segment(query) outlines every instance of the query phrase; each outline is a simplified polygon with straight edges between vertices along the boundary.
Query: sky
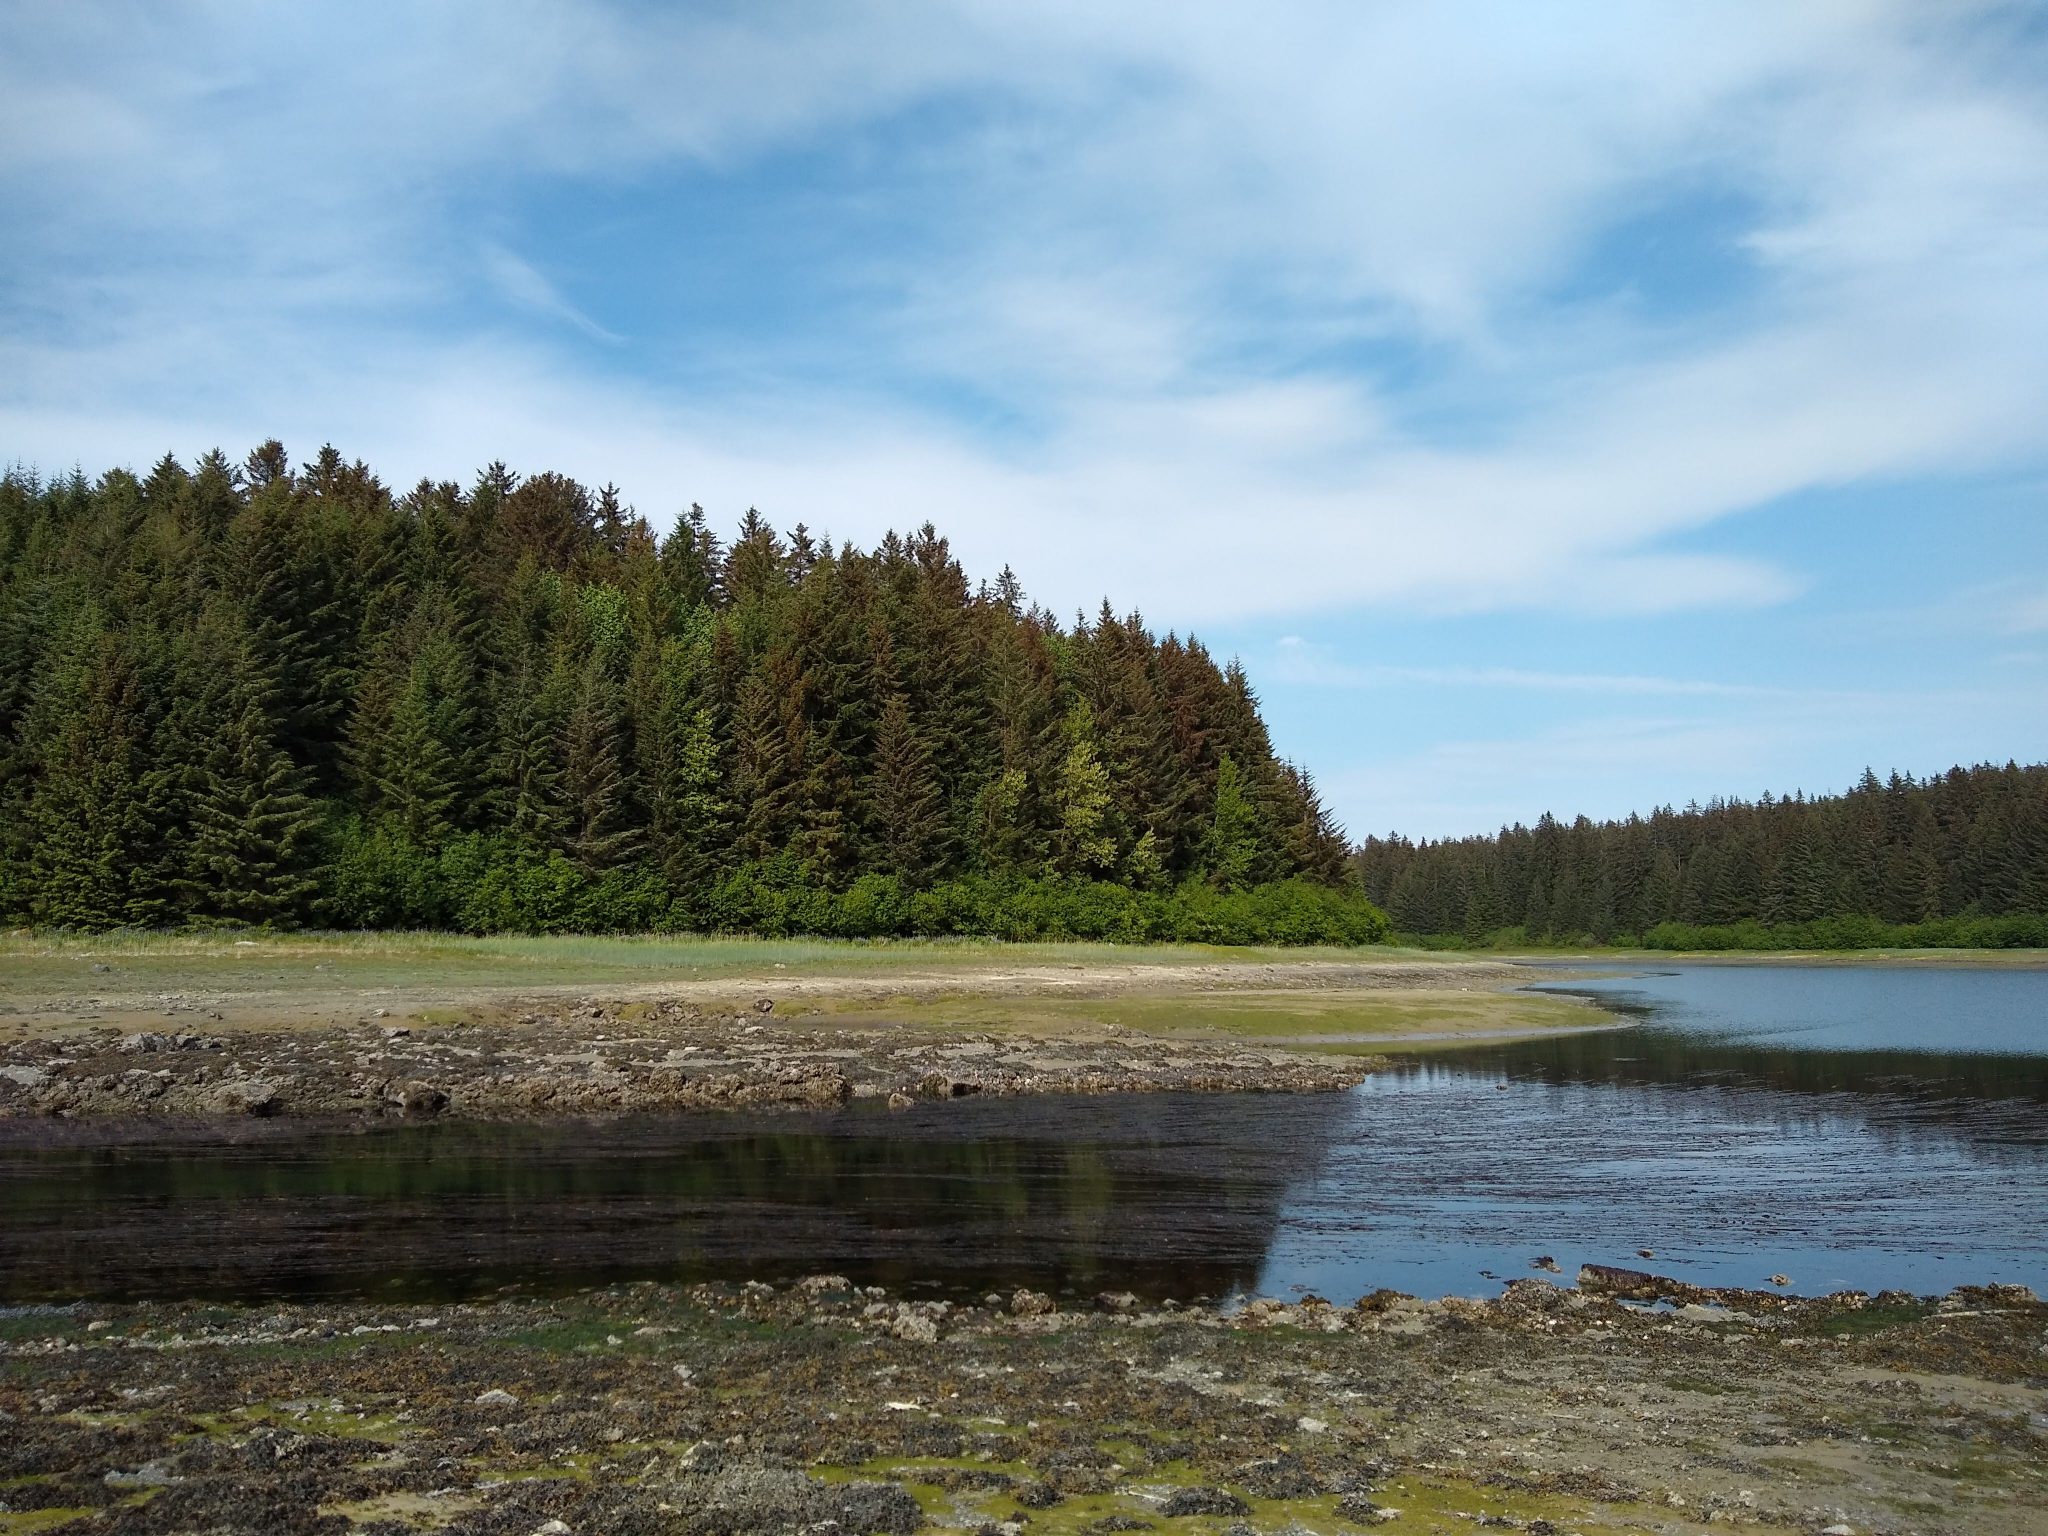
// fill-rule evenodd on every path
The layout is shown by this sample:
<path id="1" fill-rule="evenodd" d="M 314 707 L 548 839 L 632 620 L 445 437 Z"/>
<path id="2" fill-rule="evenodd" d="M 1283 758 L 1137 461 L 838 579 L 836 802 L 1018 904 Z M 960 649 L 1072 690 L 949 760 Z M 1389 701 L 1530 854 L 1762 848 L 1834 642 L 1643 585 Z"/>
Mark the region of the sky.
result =
<path id="1" fill-rule="evenodd" d="M 402 487 L 498 461 L 615 483 L 659 530 L 694 501 L 727 527 L 747 508 L 860 543 L 932 520 L 980 577 L 1011 564 L 1032 596 L 1063 615 L 1111 603 L 1245 661 L 1281 752 L 1308 766 L 1352 834 L 1463 835 L 1550 812 L 1607 816 L 1716 796 L 1846 788 L 1861 772 L 2048 757 L 2048 4 L 1831 0 L 1677 5 L 1000 0 L 691 4 L 502 0 L 297 5 L 21 0 L 0 17 L 0 462 L 92 472 L 279 438 L 302 460 L 329 441 Z"/>

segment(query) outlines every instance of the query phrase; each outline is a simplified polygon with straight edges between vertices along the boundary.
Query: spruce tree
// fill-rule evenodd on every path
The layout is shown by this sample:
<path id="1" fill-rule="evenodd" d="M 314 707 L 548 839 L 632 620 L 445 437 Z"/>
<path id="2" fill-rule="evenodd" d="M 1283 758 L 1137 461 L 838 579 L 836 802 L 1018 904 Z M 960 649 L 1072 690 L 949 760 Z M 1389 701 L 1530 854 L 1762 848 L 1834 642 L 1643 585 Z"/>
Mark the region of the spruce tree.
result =
<path id="1" fill-rule="evenodd" d="M 302 916 L 315 889 L 309 858 L 317 822 L 315 806 L 301 790 L 302 775 L 278 742 L 275 724 L 264 704 L 268 691 L 261 676 L 245 671 L 220 695 L 227 708 L 217 740 L 200 764 L 192 806 L 192 834 L 181 885 L 194 911 L 204 916 L 251 924 L 291 926 Z"/>
<path id="2" fill-rule="evenodd" d="M 914 732 L 907 703 L 901 694 L 891 695 L 881 714 L 876 747 L 872 802 L 875 827 L 872 835 L 884 869 L 920 883 L 931 873 L 934 852 L 944 827 L 944 802 L 933 776 L 929 756 Z"/>
<path id="3" fill-rule="evenodd" d="M 1258 811 L 1245 791 L 1243 778 L 1234 759 L 1226 752 L 1220 760 L 1213 812 L 1201 848 L 1201 868 L 1212 883 L 1224 890 L 1240 890 L 1252 883 L 1263 860 Z"/>
<path id="4" fill-rule="evenodd" d="M 600 666 L 586 666 L 561 731 L 559 749 L 562 770 L 558 786 L 562 799 L 559 838 L 563 852 L 584 871 L 599 875 L 632 859 L 645 838 L 629 775 L 619 690 Z"/>
<path id="5" fill-rule="evenodd" d="M 152 859 L 162 813 L 147 758 L 146 728 L 137 674 L 119 636 L 104 632 L 90 638 L 90 658 L 55 675 L 38 711 L 44 736 L 22 822 L 29 913 L 40 924 L 93 929 L 158 921 L 166 911 L 161 870 Z"/>
<path id="6" fill-rule="evenodd" d="M 1096 877 L 1112 868 L 1117 859 L 1110 778 L 1098 755 L 1092 713 L 1084 702 L 1076 702 L 1068 715 L 1065 728 L 1067 747 L 1059 768 L 1055 797 L 1057 820 L 1054 841 L 1054 869 L 1072 877 Z"/>

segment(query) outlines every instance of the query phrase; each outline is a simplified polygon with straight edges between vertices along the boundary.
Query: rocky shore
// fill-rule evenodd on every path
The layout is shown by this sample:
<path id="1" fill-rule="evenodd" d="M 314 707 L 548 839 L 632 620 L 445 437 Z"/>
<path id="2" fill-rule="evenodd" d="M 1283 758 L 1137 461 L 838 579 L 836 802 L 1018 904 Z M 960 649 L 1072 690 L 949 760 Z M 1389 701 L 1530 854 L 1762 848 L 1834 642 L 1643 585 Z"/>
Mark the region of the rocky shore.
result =
<path id="1" fill-rule="evenodd" d="M 1167 1040 L 1112 1027 L 1092 1034 L 1037 1038 L 1016 1032 L 836 1026 L 828 1019 L 779 1020 L 774 999 L 764 997 L 736 1012 L 675 1001 L 574 1006 L 442 1023 L 213 1028 L 202 1011 L 163 1030 L 124 1031 L 112 1025 L 15 1039 L 0 1048 L 0 1116 L 294 1116 L 498 1120 L 783 1106 L 817 1108 L 873 1097 L 897 1104 L 980 1095 L 1198 1091 L 1320 1092 L 1354 1086 L 1377 1064 L 1373 1058 L 1319 1054 L 1243 1044 Z"/>
<path id="2" fill-rule="evenodd" d="M 515 1297 L 434 1307 L 320 1301 L 228 1307 L 81 1304 L 0 1312 L 0 1532 L 476 1533 L 480 1536 L 732 1536 L 755 1532 L 1203 1533 L 1380 1531 L 1966 1533 L 2037 1533 L 2048 1516 L 2048 1309 L 2019 1287 L 1964 1288 L 1939 1299 L 1711 1292 L 1671 1307 L 1623 1300 L 1596 1274 L 1585 1289 L 1521 1279 L 1492 1301 L 1420 1301 L 1384 1291 L 1346 1306 L 1311 1298 L 1258 1301 L 1230 1313 L 1108 1294 L 1077 1308 L 1025 1290 L 961 1305 L 860 1288 L 826 1275 L 783 1288 L 629 1286 L 546 1301 Z"/>

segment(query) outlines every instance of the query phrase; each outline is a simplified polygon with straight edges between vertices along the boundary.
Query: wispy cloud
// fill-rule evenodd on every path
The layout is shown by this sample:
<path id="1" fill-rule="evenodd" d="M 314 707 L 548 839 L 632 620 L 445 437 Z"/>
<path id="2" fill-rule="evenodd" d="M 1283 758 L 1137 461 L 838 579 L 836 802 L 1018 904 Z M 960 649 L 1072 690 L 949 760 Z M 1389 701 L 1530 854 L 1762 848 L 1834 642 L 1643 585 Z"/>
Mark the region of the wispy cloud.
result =
<path id="1" fill-rule="evenodd" d="M 599 324 L 565 298 L 552 283 L 528 262 L 501 246 L 486 244 L 480 254 L 482 268 L 487 281 L 508 302 L 531 313 L 563 321 L 595 339 L 615 345 L 625 338 Z"/>
<path id="2" fill-rule="evenodd" d="M 1888 696 L 1845 694 L 1760 699 L 1739 711 L 1691 712 L 1678 702 L 1650 711 L 1551 721 L 1524 732 L 1463 734 L 1340 769 L 1319 781 L 1329 798 L 1344 809 L 1354 833 L 1397 829 L 1409 835 L 1458 836 L 1534 819 L 1545 812 L 1611 817 L 1716 797 L 1845 790 L 1864 766 L 1924 773 L 2004 755 L 1983 750 L 1980 723 L 1988 712 L 2040 709 L 2038 686 L 1953 691 L 1904 691 Z"/>
<path id="3" fill-rule="evenodd" d="M 2048 584 L 2044 584 L 2037 590 L 2019 597 L 2009 608 L 2006 623 L 2007 632 L 2018 634 L 2048 633 Z"/>
<path id="4" fill-rule="evenodd" d="M 1673 697 L 1751 699 L 1784 698 L 1809 694 L 1808 690 L 1761 684 L 1735 683 L 1648 675 L 1552 672 L 1501 666 L 1477 667 L 1440 667 L 1345 663 L 1295 637 L 1284 637 L 1272 666 L 1264 674 L 1284 683 L 1363 689 L 1406 687 L 1463 688 L 1626 697 Z"/>
<path id="5" fill-rule="evenodd" d="M 296 413 L 408 476 L 511 453 L 621 480 L 646 505 L 723 495 L 860 534 L 930 515 L 999 559 L 1020 552 L 1049 596 L 1084 603 L 1105 587 L 1172 622 L 1387 602 L 1447 611 L 1539 607 L 1608 614 L 1786 602 L 1805 582 L 1783 564 L 1670 548 L 1669 538 L 1807 489 L 2004 462 L 2042 450 L 2038 403 L 2048 389 L 2048 72 L 2019 69 L 2039 40 L 1998 41 L 1996 8 L 1930 15 L 1884 4 L 1709 13 L 1293 3 L 1255 20 L 1230 7 L 1016 7 L 935 0 L 825 15 L 783 6 L 674 12 L 592 2 L 558 6 L 360 6 L 341 16 L 223 3 L 139 13 L 86 4 L 0 21 L 0 179 L 19 218 L 0 311 L 0 435 L 13 453 L 102 459 L 262 437 L 278 426 L 274 382 L 235 379 L 252 339 L 302 360 Z M 856 145 L 844 198 L 904 197 L 895 243 L 863 242 L 850 257 L 882 303 L 763 352 L 777 361 L 692 390 L 558 350 L 547 326 L 611 342 L 659 289 L 609 292 L 600 323 L 520 240 L 486 241 L 479 264 L 491 295 L 539 323 L 528 338 L 484 343 L 491 316 L 462 307 L 464 223 L 534 183 L 644 186 L 647 208 L 836 144 Z M 1691 183 L 1755 211 L 1703 255 L 1733 270 L 1742 301 L 1705 319 L 1631 312 L 1628 276 L 1596 270 L 1603 233 Z M 451 422 L 427 390 L 457 389 L 492 407 Z M 357 387 L 366 363 L 394 386 L 374 397 Z M 429 441 L 413 427 L 424 409 L 451 429 Z"/>
<path id="6" fill-rule="evenodd" d="M 1902 483 L 1942 489 L 2048 466 L 2048 38 L 2018 5 L 1881 1 L 1740 8 L 1277 0 L 1271 5 L 893 0 L 870 6 L 648 6 L 623 0 L 368 0 L 346 7 L 84 1 L 0 11 L 0 459 L 89 467 L 281 437 L 302 453 L 329 439 L 404 483 L 493 461 L 615 481 L 655 519 L 697 500 L 723 520 L 751 505 L 861 540 L 930 518 L 981 572 L 1012 563 L 1034 595 L 1067 612 L 1109 595 L 1163 626 L 1329 626 L 1348 615 L 1455 615 L 1519 637 L 1580 619 L 1631 633 L 1682 614 L 1739 614 L 1697 662 L 1648 646 L 1611 673 L 1558 664 L 1514 638 L 1460 650 L 1517 664 L 1419 667 L 1297 655 L 1270 675 L 1290 687 L 1428 688 L 1496 713 L 1516 694 L 1609 713 L 1636 699 L 1660 718 L 1531 747 L 1431 716 L 1471 753 L 1372 776 L 1364 744 L 1317 765 L 1361 825 L 1402 804 L 1434 828 L 1433 784 L 1483 820 L 1503 780 L 1556 761 L 1543 801 L 1563 808 L 1663 782 L 1833 781 L 1813 742 L 1861 760 L 1898 718 L 1851 659 L 1917 625 L 1957 677 L 1983 667 L 1983 646 L 2048 631 L 2039 544 L 1873 581 L 1905 513 L 1809 537 L 1801 507 Z M 2039 742 L 2039 690 L 1973 706 L 1981 738 Z M 1965 594 L 1948 620 L 1932 616 L 1935 583 Z"/>

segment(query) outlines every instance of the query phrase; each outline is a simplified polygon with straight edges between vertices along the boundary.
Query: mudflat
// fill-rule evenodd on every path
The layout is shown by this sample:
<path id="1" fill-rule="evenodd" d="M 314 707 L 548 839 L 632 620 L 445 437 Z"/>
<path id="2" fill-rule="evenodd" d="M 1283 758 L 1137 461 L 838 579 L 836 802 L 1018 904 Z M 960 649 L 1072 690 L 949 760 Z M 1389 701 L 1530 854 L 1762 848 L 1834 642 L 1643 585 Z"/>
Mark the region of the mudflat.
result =
<path id="1" fill-rule="evenodd" d="M 0 1531 L 197 1531 L 567 1533 L 978 1532 L 1580 1532 L 2038 1532 L 2048 1518 L 2048 1440 L 2039 1391 L 2048 1310 L 2019 1288 L 1961 1289 L 1940 1300 L 1852 1295 L 1810 1300 L 1735 1291 L 1654 1311 L 1602 1291 L 1518 1280 L 1492 1301 L 1257 1302 L 1233 1313 L 1107 1295 L 1070 1310 L 1025 1290 L 962 1305 L 914 1300 L 823 1275 L 785 1287 L 632 1285 L 542 1301 L 515 1297 L 433 1308 L 323 1301 L 226 1307 L 79 1304 L 0 1316 Z"/>
<path id="2" fill-rule="evenodd" d="M 502 1119 L 1004 1094 L 1140 1091 L 1322 1091 L 1353 1085 L 1372 1069 L 1376 1053 L 1412 1044 L 1603 1026 L 1613 1021 L 1583 1001 L 1516 991 L 1529 973 L 1507 964 L 1377 952 L 921 943 L 892 945 L 720 940 L 475 940 L 402 936 L 215 937 L 9 938 L 0 949 L 0 1116 L 421 1115 Z"/>

